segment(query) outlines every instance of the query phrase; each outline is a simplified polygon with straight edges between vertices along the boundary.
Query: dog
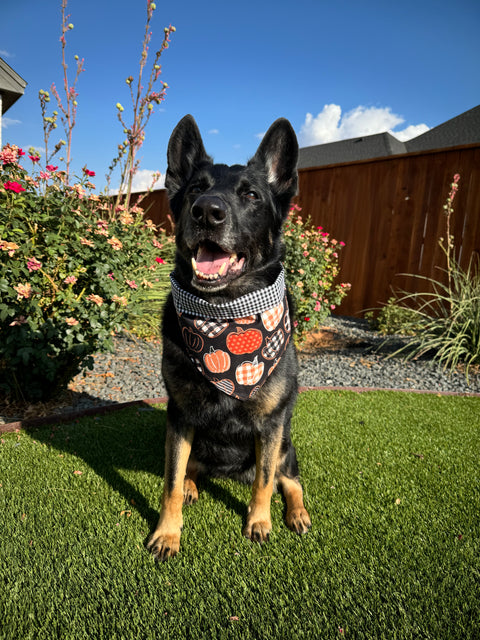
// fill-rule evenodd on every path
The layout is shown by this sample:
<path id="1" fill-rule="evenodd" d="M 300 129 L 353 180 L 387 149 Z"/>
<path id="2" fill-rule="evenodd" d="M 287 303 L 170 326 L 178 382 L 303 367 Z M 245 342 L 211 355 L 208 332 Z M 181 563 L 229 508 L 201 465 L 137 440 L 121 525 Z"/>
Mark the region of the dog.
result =
<path id="1" fill-rule="evenodd" d="M 291 334 L 291 302 L 284 284 L 282 229 L 293 197 L 297 192 L 298 143 L 292 125 L 283 117 L 272 124 L 247 166 L 215 164 L 207 154 L 195 119 L 188 114 L 177 125 L 170 138 L 167 151 L 168 165 L 165 182 L 176 231 L 176 254 L 171 293 L 165 305 L 162 328 L 163 340 L 162 372 L 168 393 L 164 487 L 158 524 L 146 545 L 157 561 L 167 560 L 179 553 L 182 524 L 182 504 L 190 505 L 198 500 L 197 477 L 202 474 L 253 483 L 243 534 L 254 542 L 262 543 L 268 540 L 271 529 L 270 503 L 273 491 L 280 488 L 286 501 L 286 525 L 295 532 L 304 535 L 312 525 L 305 507 L 296 454 L 290 435 L 292 413 L 297 394 L 297 358 Z"/>

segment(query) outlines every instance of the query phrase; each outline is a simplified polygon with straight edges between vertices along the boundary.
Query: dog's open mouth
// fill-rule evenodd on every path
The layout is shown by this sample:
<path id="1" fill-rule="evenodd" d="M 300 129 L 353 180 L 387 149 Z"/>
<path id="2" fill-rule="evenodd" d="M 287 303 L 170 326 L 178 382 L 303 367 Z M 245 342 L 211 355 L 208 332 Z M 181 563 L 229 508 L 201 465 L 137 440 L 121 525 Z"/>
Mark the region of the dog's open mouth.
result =
<path id="1" fill-rule="evenodd" d="M 245 264 L 245 257 L 240 254 L 227 252 L 215 243 L 209 242 L 202 242 L 198 246 L 192 259 L 192 266 L 196 279 L 204 286 L 222 285 L 241 274 Z"/>

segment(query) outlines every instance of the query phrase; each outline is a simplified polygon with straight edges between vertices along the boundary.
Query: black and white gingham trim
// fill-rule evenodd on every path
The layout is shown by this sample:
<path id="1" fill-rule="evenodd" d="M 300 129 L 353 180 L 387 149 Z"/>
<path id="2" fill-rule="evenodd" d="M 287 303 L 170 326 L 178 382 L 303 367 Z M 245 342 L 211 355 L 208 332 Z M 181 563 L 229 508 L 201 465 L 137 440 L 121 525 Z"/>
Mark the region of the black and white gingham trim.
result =
<path id="1" fill-rule="evenodd" d="M 177 313 L 183 313 L 207 319 L 229 320 L 258 314 L 277 306 L 283 301 L 285 293 L 285 274 L 282 266 L 279 276 L 274 283 L 270 286 L 245 295 L 230 302 L 218 304 L 212 304 L 182 289 L 171 273 L 170 277 L 174 303 Z"/>

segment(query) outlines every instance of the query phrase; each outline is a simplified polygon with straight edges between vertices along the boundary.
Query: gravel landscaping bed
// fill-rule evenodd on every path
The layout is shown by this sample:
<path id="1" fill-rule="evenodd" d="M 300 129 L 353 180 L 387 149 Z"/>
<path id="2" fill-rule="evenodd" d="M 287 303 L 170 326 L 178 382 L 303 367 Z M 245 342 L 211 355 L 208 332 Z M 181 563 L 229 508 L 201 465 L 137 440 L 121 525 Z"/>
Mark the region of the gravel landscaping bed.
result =
<path id="1" fill-rule="evenodd" d="M 404 344 L 406 339 L 398 336 L 386 338 L 369 329 L 368 321 L 347 317 L 331 317 L 325 324 L 323 330 L 312 335 L 299 353 L 300 374 L 298 383 L 302 387 L 340 387 L 396 389 L 464 393 L 480 393 L 480 376 L 477 372 L 469 376 L 468 382 L 460 371 L 449 374 L 429 359 L 407 362 L 397 357 L 387 357 Z M 140 341 L 127 334 L 122 334 L 115 339 L 115 352 L 96 354 L 94 358 L 94 368 L 77 376 L 70 385 L 69 392 L 55 402 L 44 405 L 33 405 L 20 413 L 15 407 L 0 407 L 0 424 L 17 420 L 74 411 L 76 412 L 111 404 L 164 397 L 166 393 L 161 374 L 161 349 L 159 345 Z"/>

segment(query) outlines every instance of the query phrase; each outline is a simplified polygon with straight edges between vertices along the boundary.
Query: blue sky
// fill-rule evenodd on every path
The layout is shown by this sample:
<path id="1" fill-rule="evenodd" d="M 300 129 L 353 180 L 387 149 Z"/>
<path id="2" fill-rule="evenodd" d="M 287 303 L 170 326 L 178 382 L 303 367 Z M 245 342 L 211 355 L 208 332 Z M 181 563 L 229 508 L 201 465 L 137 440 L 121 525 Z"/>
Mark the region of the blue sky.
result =
<path id="1" fill-rule="evenodd" d="M 170 132 L 183 114 L 192 113 L 197 120 L 208 152 L 220 163 L 243 163 L 254 153 L 262 134 L 278 116 L 289 118 L 303 146 L 389 130 L 401 138 L 418 134 L 480 104 L 480 3 L 476 0 L 459 0 L 454 4 L 443 0 L 365 1 L 337 0 L 252 1 L 158 0 L 153 20 L 152 52 L 161 44 L 164 27 L 173 24 L 177 30 L 162 58 L 162 79 L 169 84 L 167 98 L 150 120 L 141 154 L 140 186 L 149 172 L 166 170 L 166 150 Z M 116 118 L 116 102 L 122 103 L 128 120 L 129 94 L 125 79 L 131 74 L 136 80 L 146 17 L 146 0 L 70 0 L 67 11 L 75 28 L 67 34 L 67 60 L 71 75 L 75 70 L 74 54 L 85 59 L 85 70 L 78 83 L 78 117 L 73 139 L 73 169 L 78 173 L 84 165 L 95 171 L 97 188 L 104 188 L 106 171 L 124 135 Z M 28 84 L 24 95 L 5 115 L 2 140 L 24 147 L 44 147 L 38 89 L 48 89 L 53 81 L 60 89 L 62 76 L 60 43 L 61 27 L 60 0 L 2 0 L 0 11 L 0 55 Z"/>

